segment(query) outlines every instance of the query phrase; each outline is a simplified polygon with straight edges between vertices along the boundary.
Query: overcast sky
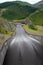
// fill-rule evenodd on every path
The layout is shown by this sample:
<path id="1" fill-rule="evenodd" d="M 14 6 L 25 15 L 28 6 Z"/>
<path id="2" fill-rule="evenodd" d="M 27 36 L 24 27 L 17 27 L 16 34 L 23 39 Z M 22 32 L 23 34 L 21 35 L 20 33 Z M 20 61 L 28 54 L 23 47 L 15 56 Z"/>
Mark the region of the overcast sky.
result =
<path id="1" fill-rule="evenodd" d="M 21 1 L 30 2 L 28 3 L 34 4 L 42 0 L 19 0 Z M 0 4 L 1 3 L 8 1 L 17 1 L 15 0 L 0 0 Z"/>

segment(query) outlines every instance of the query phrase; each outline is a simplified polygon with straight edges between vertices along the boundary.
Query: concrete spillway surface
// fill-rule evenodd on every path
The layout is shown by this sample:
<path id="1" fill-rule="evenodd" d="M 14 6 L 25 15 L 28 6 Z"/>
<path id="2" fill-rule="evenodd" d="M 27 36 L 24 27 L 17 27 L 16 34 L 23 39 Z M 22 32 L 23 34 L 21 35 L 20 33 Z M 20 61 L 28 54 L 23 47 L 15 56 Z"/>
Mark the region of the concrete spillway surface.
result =
<path id="1" fill-rule="evenodd" d="M 12 39 L 11 43 L 8 44 L 10 44 L 8 49 L 4 60 L 3 65 L 43 65 L 43 47 L 38 40 L 35 39 L 30 37 L 29 34 L 28 36 L 26 32 L 25 34 L 25 32 L 21 25 L 17 25 L 16 30 L 16 35 L 12 37 L 14 38 Z"/>

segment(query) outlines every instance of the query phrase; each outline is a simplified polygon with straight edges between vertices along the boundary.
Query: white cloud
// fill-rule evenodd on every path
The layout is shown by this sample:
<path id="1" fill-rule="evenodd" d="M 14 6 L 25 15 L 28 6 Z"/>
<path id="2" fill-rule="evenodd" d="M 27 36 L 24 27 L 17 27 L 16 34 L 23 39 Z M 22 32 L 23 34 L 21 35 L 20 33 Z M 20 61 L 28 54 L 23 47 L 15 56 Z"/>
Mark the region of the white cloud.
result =
<path id="1" fill-rule="evenodd" d="M 1 3 L 9 1 L 16 1 L 14 0 L 0 0 L 0 4 Z"/>
<path id="2" fill-rule="evenodd" d="M 42 0 L 22 0 L 20 1 L 25 1 L 30 3 L 33 4 L 38 2 Z"/>
<path id="3" fill-rule="evenodd" d="M 32 4 L 39 2 L 37 1 L 42 1 L 40 0 L 20 0 L 23 1 L 28 2 Z M 0 3 L 8 1 L 16 1 L 14 0 L 0 0 Z"/>

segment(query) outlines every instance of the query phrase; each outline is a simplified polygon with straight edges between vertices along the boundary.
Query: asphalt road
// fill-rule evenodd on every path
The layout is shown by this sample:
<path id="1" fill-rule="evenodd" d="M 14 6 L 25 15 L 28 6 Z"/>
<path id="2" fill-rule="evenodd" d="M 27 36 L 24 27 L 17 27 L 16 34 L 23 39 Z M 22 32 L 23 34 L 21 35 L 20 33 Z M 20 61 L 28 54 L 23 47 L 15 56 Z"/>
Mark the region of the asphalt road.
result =
<path id="1" fill-rule="evenodd" d="M 12 42 L 10 44 L 8 49 L 4 60 L 3 65 L 43 65 L 43 47 L 40 43 L 39 41 L 38 41 L 33 38 L 32 38 L 28 35 L 27 34 L 24 30 L 21 25 L 17 25 L 16 30 L 16 34 L 17 35 L 13 36 Z"/>

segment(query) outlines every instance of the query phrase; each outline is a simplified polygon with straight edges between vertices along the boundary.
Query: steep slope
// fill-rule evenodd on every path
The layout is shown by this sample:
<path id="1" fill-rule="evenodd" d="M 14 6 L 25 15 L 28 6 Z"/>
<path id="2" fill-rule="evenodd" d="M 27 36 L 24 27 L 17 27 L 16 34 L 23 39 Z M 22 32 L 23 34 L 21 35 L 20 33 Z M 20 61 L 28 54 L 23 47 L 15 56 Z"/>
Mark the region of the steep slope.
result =
<path id="1" fill-rule="evenodd" d="M 1 17 L 0 20 L 0 33 L 7 34 L 8 32 L 5 27 L 3 23 L 4 23 L 3 19 Z"/>
<path id="2" fill-rule="evenodd" d="M 0 8 L 3 9 L 1 8 L 7 9 L 2 13 L 2 17 L 4 17 L 6 19 L 11 20 L 15 19 L 15 20 L 19 19 L 23 19 L 30 15 L 30 14 L 36 10 L 36 8 L 32 7 L 32 5 L 28 3 L 19 1 L 16 1 L 12 2 L 8 2 L 0 4 Z"/>
<path id="3" fill-rule="evenodd" d="M 3 34 L 9 34 L 9 33 L 14 31 L 15 28 L 13 27 L 15 27 L 13 22 L 11 23 L 6 20 L 5 20 L 2 18 L 0 18 L 0 33 Z"/>
<path id="4" fill-rule="evenodd" d="M 29 18 L 33 23 L 39 25 L 43 25 L 43 9 L 39 9 L 41 10 L 38 10 L 30 15 Z"/>

